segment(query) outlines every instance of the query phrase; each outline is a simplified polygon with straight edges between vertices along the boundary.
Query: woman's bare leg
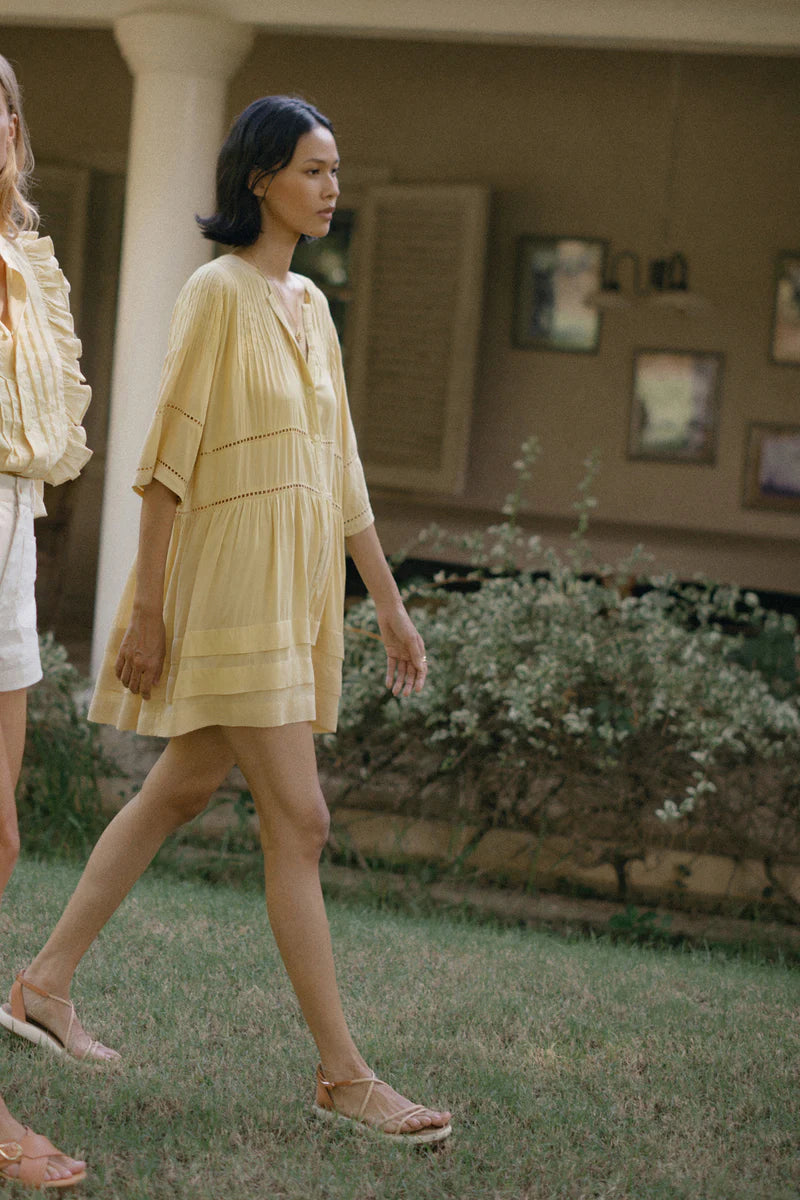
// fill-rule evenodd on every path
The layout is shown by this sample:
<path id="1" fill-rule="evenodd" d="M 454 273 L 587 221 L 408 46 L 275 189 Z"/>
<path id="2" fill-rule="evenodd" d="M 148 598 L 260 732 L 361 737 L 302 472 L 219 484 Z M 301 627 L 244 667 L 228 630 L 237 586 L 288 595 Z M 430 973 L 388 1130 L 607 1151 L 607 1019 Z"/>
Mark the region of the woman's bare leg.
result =
<path id="1" fill-rule="evenodd" d="M 24 751 L 27 693 L 24 688 L 8 692 L 0 692 L 0 898 L 13 871 L 19 852 L 19 839 L 15 798 L 15 792 Z M 47 1181 L 67 1178 L 84 1170 L 85 1163 L 61 1154 L 48 1159 L 45 1177 Z M 25 1128 L 15 1120 L 0 1096 L 0 1144 L 17 1141 L 25 1134 Z M 4 1173 L 13 1179 L 19 1174 L 19 1166 L 13 1165 Z"/>
<path id="2" fill-rule="evenodd" d="M 26 688 L 12 691 L 0 692 L 0 898 L 12 873 L 19 854 L 19 838 L 15 794 L 24 750 L 27 694 Z"/>
<path id="3" fill-rule="evenodd" d="M 304 723 L 268 729 L 239 728 L 221 729 L 251 790 L 259 817 L 264 854 L 266 891 L 269 920 L 279 949 L 302 1010 L 318 1048 L 326 1078 L 335 1082 L 362 1077 L 370 1071 L 354 1044 L 343 1013 L 336 978 L 328 923 L 319 878 L 318 862 L 329 830 L 329 815 L 319 784 L 311 725 Z M 410 1103 L 387 1085 L 374 1091 L 370 1115 L 380 1119 Z M 337 1089 L 335 1095 L 337 1109 L 348 1115 L 356 1114 L 364 1098 L 364 1087 Z M 451 1114 L 427 1110 L 407 1122 L 406 1129 L 446 1125 Z"/>
<path id="4" fill-rule="evenodd" d="M 119 812 L 98 840 L 76 889 L 44 947 L 25 971 L 25 978 L 51 994 L 68 999 L 73 975 L 84 954 L 154 857 L 168 835 L 203 810 L 234 764 L 232 753 L 216 728 L 205 728 L 171 739 L 145 780 L 140 793 Z M 27 990 L 23 993 L 28 1013 L 61 1037 L 65 1036 L 68 1016 L 66 1009 Z M 80 1029 L 75 1046 L 79 1053 L 90 1040 Z M 116 1057 L 115 1053 L 102 1048 L 101 1057 Z"/>

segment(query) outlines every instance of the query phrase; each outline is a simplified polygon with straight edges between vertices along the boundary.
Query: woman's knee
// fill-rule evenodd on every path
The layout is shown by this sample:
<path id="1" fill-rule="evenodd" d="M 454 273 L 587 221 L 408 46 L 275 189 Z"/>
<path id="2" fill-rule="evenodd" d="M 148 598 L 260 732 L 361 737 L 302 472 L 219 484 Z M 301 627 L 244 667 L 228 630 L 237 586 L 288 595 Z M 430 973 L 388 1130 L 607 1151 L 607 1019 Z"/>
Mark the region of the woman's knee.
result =
<path id="1" fill-rule="evenodd" d="M 171 814 L 173 823 L 177 826 L 195 818 L 205 810 L 212 796 L 225 780 L 233 764 L 227 756 L 185 753 L 186 748 L 170 743 L 150 773 L 143 789 L 148 799 L 155 799 L 160 807 Z"/>
<path id="2" fill-rule="evenodd" d="M 295 796 L 269 806 L 268 811 L 259 813 L 262 839 L 265 852 L 275 850 L 294 852 L 318 860 L 327 841 L 330 828 L 330 816 L 322 791 L 318 789 L 313 796 L 302 798 Z"/>
<path id="3" fill-rule="evenodd" d="M 174 825 L 178 826 L 193 820 L 205 810 L 215 789 L 206 787 L 201 780 L 186 780 L 173 788 L 163 802 L 163 806 L 172 816 Z"/>
<path id="4" fill-rule="evenodd" d="M 20 838 L 17 828 L 0 827 L 0 876 L 7 879 L 13 871 L 19 858 L 20 848 Z"/>

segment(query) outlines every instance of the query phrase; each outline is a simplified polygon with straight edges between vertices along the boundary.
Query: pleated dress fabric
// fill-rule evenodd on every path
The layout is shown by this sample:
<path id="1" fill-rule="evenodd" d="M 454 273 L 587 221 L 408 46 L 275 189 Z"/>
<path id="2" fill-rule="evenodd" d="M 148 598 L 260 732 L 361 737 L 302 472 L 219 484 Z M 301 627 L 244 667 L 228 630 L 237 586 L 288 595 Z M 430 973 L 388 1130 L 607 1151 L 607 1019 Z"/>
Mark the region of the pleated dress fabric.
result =
<path id="1" fill-rule="evenodd" d="M 114 664 L 131 613 L 135 581 L 135 564 L 120 603 L 89 712 L 90 719 L 145 734 L 170 737 L 211 725 L 268 727 L 309 720 L 318 733 L 336 729 L 343 657 L 344 539 L 371 525 L 373 518 L 348 406 L 338 339 L 323 293 L 308 279 L 302 315 L 308 350 L 305 359 L 268 281 L 254 266 L 229 253 L 198 269 L 183 288 L 174 311 L 156 411 L 133 485 L 139 491 L 156 478 L 180 497 L 167 560 L 164 606 L 168 650 L 160 683 L 147 701 L 125 690 L 114 675 Z"/>

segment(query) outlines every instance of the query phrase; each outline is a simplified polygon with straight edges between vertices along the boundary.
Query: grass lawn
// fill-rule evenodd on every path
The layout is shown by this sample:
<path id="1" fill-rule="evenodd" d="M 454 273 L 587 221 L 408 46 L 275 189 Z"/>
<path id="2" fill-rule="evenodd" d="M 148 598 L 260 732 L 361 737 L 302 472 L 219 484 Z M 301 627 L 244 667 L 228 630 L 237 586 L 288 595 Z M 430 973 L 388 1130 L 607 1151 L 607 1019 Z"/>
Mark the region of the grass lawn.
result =
<path id="1" fill-rule="evenodd" d="M 449 916 L 409 916 L 352 904 L 332 903 L 330 913 L 346 1009 L 365 1054 L 378 1072 L 416 1098 L 454 1109 L 455 1136 L 438 1152 L 391 1146 L 316 1122 L 310 1112 L 315 1056 L 265 922 L 262 898 L 256 891 L 146 876 L 83 964 L 74 993 L 87 1029 L 124 1053 L 125 1069 L 109 1072 L 63 1064 L 0 1031 L 0 1086 L 14 1112 L 90 1163 L 91 1177 L 73 1194 L 110 1200 L 380 1200 L 674 1200 L 796 1200 L 800 1193 L 800 970 L 711 952 L 664 950 L 558 938 L 517 928 L 502 929 Z M 12 878 L 1 912 L 3 992 L 61 910 L 78 876 L 77 869 L 25 861 Z"/>

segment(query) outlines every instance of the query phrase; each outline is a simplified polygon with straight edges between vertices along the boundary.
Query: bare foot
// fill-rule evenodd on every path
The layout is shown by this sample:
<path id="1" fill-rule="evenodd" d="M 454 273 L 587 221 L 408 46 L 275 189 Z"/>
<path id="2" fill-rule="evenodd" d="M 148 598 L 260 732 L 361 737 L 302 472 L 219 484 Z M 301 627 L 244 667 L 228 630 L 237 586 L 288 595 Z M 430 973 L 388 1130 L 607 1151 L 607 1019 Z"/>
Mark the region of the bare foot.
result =
<path id="1" fill-rule="evenodd" d="M 2 1146 L 8 1143 L 18 1143 L 29 1131 L 12 1117 L 2 1100 L 0 1098 L 0 1177 L 19 1178 L 19 1163 L 4 1164 Z M 68 1179 L 74 1175 L 79 1175 L 85 1170 L 86 1164 L 83 1160 L 76 1160 L 66 1155 L 56 1152 L 48 1158 L 45 1170 L 45 1181 L 51 1181 Z"/>
<path id="2" fill-rule="evenodd" d="M 390 1134 L 414 1134 L 430 1129 L 442 1129 L 449 1125 L 451 1118 L 450 1111 L 439 1111 L 416 1105 L 383 1081 L 376 1080 L 371 1091 L 369 1082 L 359 1082 L 347 1086 L 341 1085 L 325 1088 L 332 1100 L 336 1111 L 344 1116 L 360 1120 L 370 1126 Z M 355 1077 L 360 1079 L 368 1076 L 368 1072 L 364 1072 Z M 366 1106 L 361 1111 L 369 1094 Z"/>
<path id="3" fill-rule="evenodd" d="M 92 1039 L 87 1035 L 77 1017 L 73 1005 L 67 1000 L 50 996 L 42 996 L 30 986 L 25 986 L 36 982 L 25 974 L 22 990 L 23 1001 L 27 1019 L 41 1026 L 57 1040 L 72 1057 L 82 1061 L 116 1061 L 121 1058 L 117 1052 Z"/>

